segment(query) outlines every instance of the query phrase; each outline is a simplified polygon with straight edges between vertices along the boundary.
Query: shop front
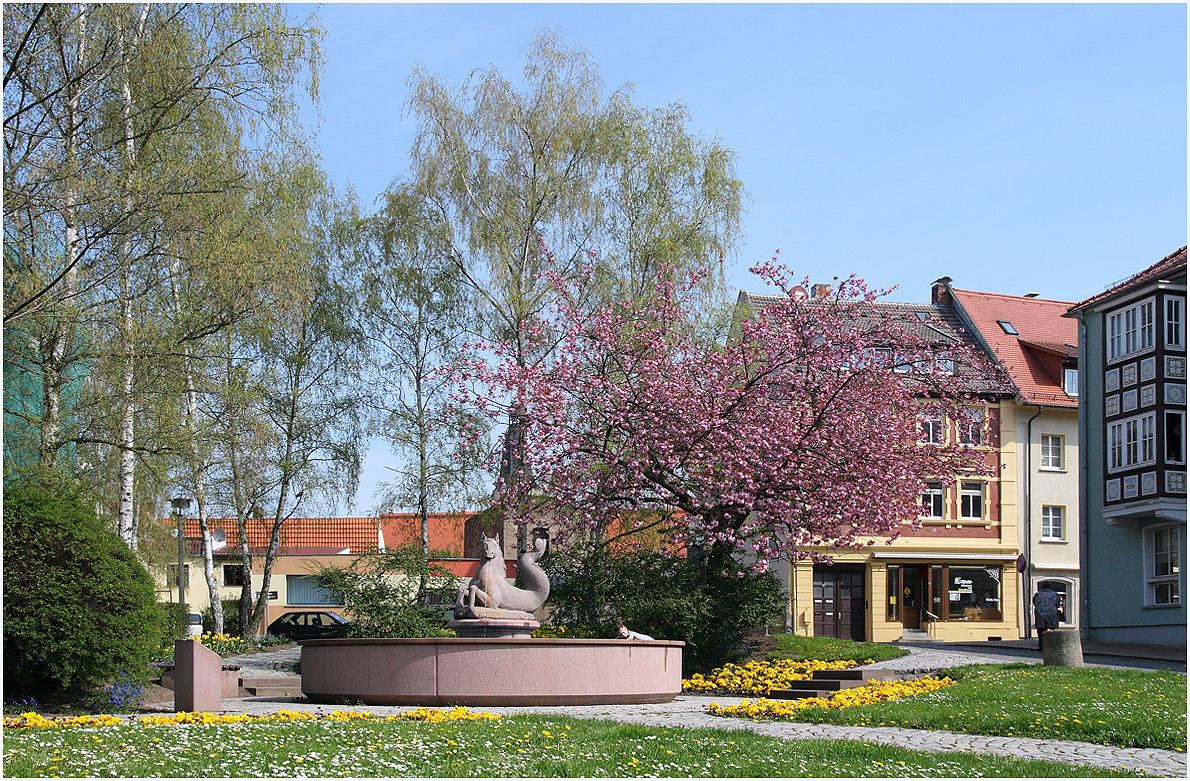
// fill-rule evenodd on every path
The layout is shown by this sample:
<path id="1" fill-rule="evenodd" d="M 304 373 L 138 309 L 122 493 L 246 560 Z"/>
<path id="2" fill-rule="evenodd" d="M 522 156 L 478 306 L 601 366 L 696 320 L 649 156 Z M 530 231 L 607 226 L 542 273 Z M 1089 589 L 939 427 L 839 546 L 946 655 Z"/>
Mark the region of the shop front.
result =
<path id="1" fill-rule="evenodd" d="M 957 555 L 883 551 L 866 555 L 842 554 L 831 564 L 797 563 L 790 583 L 792 631 L 809 636 L 826 636 L 862 641 L 889 642 L 923 634 L 942 641 L 1017 639 L 1018 580 L 1015 570 L 1015 554 L 972 553 Z"/>

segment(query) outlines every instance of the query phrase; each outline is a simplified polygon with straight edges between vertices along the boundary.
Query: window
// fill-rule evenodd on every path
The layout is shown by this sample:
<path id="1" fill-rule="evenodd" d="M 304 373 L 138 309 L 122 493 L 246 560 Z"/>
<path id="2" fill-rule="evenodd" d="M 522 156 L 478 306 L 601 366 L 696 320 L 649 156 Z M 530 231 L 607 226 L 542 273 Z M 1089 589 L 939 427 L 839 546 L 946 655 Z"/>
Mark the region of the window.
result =
<path id="1" fill-rule="evenodd" d="M 961 444 L 972 446 L 977 446 L 983 444 L 984 418 L 984 411 L 980 409 L 966 409 L 961 414 L 961 422 L 959 428 L 959 439 Z"/>
<path id="2" fill-rule="evenodd" d="M 941 416 L 935 416 L 931 415 L 922 418 L 921 425 L 923 436 L 923 442 L 929 444 L 944 444 L 944 431 L 943 420 Z"/>
<path id="3" fill-rule="evenodd" d="M 887 606 L 886 621 L 900 621 L 900 602 L 899 597 L 900 593 L 901 573 L 901 569 L 899 565 L 889 565 L 887 572 Z"/>
<path id="4" fill-rule="evenodd" d="M 1002 572 L 1000 567 L 980 568 L 964 568 L 950 567 L 948 596 L 949 600 L 948 616 L 950 620 L 987 621 L 1002 621 L 1001 604 L 1001 582 Z"/>
<path id="5" fill-rule="evenodd" d="M 176 563 L 168 565 L 168 587 L 172 588 L 176 588 L 178 584 L 177 567 Z M 184 564 L 183 575 L 187 588 L 189 587 L 190 575 L 190 563 Z"/>
<path id="6" fill-rule="evenodd" d="M 935 374 L 951 376 L 955 374 L 955 359 L 947 357 L 938 357 L 933 360 L 933 371 Z"/>
<path id="7" fill-rule="evenodd" d="M 1184 326 L 1184 299 L 1171 297 L 1165 299 L 1165 346 L 1177 349 L 1185 349 Z"/>
<path id="8" fill-rule="evenodd" d="M 340 596 L 323 588 L 318 585 L 314 576 L 304 575 L 287 575 L 287 604 L 302 606 L 342 606 L 343 602 Z"/>
<path id="9" fill-rule="evenodd" d="M 1064 391 L 1068 396 L 1075 397 L 1079 396 L 1079 376 L 1077 368 L 1064 368 L 1064 380 L 1063 387 Z"/>
<path id="10" fill-rule="evenodd" d="M 1184 421 L 1185 413 L 1180 411 L 1165 411 L 1165 462 L 1171 464 L 1185 464 L 1185 458 Z"/>
<path id="11" fill-rule="evenodd" d="M 983 496 L 984 482 L 961 482 L 961 490 L 960 519 L 967 520 L 984 520 L 983 509 L 984 500 Z"/>
<path id="12" fill-rule="evenodd" d="M 1019 336 L 1019 332 L 1010 321 L 1004 320 L 998 320 L 997 323 L 1006 334 L 1010 335 Z"/>
<path id="13" fill-rule="evenodd" d="M 1042 506 L 1042 523 L 1041 538 L 1049 540 L 1065 540 L 1065 534 L 1065 508 L 1061 506 Z"/>
<path id="14" fill-rule="evenodd" d="M 943 486 L 941 482 L 926 482 L 923 494 L 923 515 L 928 518 L 939 518 L 943 518 L 944 496 Z"/>
<path id="15" fill-rule="evenodd" d="M 1108 360 L 1115 360 L 1137 352 L 1152 349 L 1154 342 L 1154 300 L 1150 299 L 1127 308 L 1118 311 L 1108 316 Z"/>
<path id="16" fill-rule="evenodd" d="M 1179 527 L 1175 526 L 1165 526 L 1145 530 L 1147 590 L 1147 605 L 1180 605 L 1179 583 L 1180 575 Z"/>
<path id="17" fill-rule="evenodd" d="M 223 585 L 226 587 L 234 587 L 243 586 L 245 581 L 244 576 L 244 566 L 241 564 L 222 564 L 223 576 Z"/>
<path id="18" fill-rule="evenodd" d="M 1064 436 L 1060 435 L 1042 434 L 1041 439 L 1041 468 L 1064 469 Z"/>
<path id="19" fill-rule="evenodd" d="M 1109 424 L 1108 429 L 1108 462 L 1109 472 L 1155 463 L 1155 441 L 1156 419 L 1154 412 L 1145 415 Z"/>

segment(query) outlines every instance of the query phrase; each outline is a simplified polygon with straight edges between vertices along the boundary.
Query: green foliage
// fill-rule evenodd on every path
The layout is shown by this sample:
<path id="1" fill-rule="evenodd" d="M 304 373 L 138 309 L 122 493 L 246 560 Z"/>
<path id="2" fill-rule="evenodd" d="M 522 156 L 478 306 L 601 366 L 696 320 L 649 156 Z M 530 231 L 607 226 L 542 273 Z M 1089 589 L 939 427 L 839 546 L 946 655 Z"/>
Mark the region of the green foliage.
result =
<path id="1" fill-rule="evenodd" d="M 4 495 L 4 652 L 4 684 L 6 697 L 80 692 L 121 675 L 121 671 L 138 673 L 146 668 L 151 654 L 160 645 L 163 619 L 150 576 L 125 545 L 108 528 L 80 496 L 56 488 L 11 486 Z"/>
<path id="2" fill-rule="evenodd" d="M 224 631 L 226 635 L 238 632 L 240 625 L 240 603 L 238 599 L 221 599 Z M 214 633 L 214 620 L 213 609 L 209 606 L 201 613 L 204 633 Z"/>
<path id="3" fill-rule="evenodd" d="M 442 604 L 453 604 L 460 580 L 442 566 L 432 563 L 417 545 L 361 555 L 346 567 L 323 566 L 314 572 L 319 586 L 342 597 L 344 609 L 350 614 L 354 623 L 348 632 L 351 637 L 444 637 Z"/>
<path id="4" fill-rule="evenodd" d="M 177 639 L 184 639 L 188 636 L 189 626 L 189 606 L 183 603 L 170 602 L 158 604 L 162 614 L 161 633 L 164 641 L 170 643 Z"/>
<path id="5" fill-rule="evenodd" d="M 602 547 L 595 549 L 579 546 L 564 552 L 556 551 L 542 563 L 552 581 L 550 601 L 554 623 L 589 627 L 610 638 L 616 621 L 622 621 L 631 629 L 661 639 L 682 640 L 688 643 L 683 653 L 683 673 L 704 672 L 743 657 L 742 640 L 747 630 L 780 613 L 783 605 L 781 584 L 771 573 L 757 574 L 728 560 L 676 558 L 655 552 L 629 552 L 613 555 Z"/>
<path id="6" fill-rule="evenodd" d="M 837 661 L 850 660 L 862 664 L 865 660 L 884 661 L 901 657 L 909 654 L 907 650 L 883 643 L 863 643 L 844 639 L 825 637 L 808 637 L 790 634 L 778 634 L 773 636 L 777 643 L 767 656 L 769 660 L 788 659 L 799 661 L 806 660 Z"/>

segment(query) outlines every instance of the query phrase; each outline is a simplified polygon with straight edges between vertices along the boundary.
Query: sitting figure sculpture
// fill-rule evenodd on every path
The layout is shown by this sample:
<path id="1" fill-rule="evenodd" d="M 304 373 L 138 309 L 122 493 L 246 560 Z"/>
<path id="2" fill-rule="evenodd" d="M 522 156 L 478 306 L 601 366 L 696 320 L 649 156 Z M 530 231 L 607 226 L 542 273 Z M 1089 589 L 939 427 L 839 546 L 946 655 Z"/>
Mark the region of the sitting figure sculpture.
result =
<path id="1" fill-rule="evenodd" d="M 468 585 L 460 587 L 454 609 L 454 619 L 533 619 L 533 613 L 545 603 L 550 591 L 549 579 L 537 562 L 545 552 L 545 538 L 538 538 L 532 549 L 519 556 L 519 571 L 528 588 L 522 589 L 509 584 L 506 579 L 506 567 L 499 535 L 492 538 L 482 535 L 483 563 Z"/>

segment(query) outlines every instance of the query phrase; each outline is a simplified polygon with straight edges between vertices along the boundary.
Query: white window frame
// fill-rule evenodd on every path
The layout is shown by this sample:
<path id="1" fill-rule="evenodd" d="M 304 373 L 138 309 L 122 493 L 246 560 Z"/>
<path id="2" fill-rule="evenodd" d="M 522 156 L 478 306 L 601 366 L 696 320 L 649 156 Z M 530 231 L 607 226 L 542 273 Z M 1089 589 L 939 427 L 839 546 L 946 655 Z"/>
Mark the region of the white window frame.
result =
<path id="1" fill-rule="evenodd" d="M 1156 412 L 1151 412 L 1141 415 L 1110 423 L 1107 428 L 1107 440 L 1108 472 L 1114 472 L 1156 464 Z"/>
<path id="2" fill-rule="evenodd" d="M 1185 411 L 1165 409 L 1164 413 L 1165 435 L 1164 443 L 1166 449 L 1164 462 L 1167 464 L 1185 465 L 1186 461 L 1185 420 Z M 1177 449 L 1177 454 L 1174 459 L 1170 459 L 1170 450 L 1176 444 L 1181 444 Z"/>
<path id="3" fill-rule="evenodd" d="M 960 486 L 960 496 L 959 519 L 965 521 L 985 521 L 986 490 L 984 481 L 961 481 Z M 978 515 L 972 513 L 972 504 L 974 500 L 978 500 Z"/>
<path id="4" fill-rule="evenodd" d="M 920 426 L 922 431 L 924 444 L 931 444 L 940 445 L 945 443 L 945 422 L 943 416 L 939 414 L 937 415 L 924 415 L 920 417 Z"/>
<path id="5" fill-rule="evenodd" d="M 1043 505 L 1041 509 L 1041 540 L 1066 541 L 1066 514 L 1064 506 L 1052 505 Z M 1055 525 L 1057 533 L 1055 534 Z"/>
<path id="6" fill-rule="evenodd" d="M 1040 464 L 1042 469 L 1065 470 L 1065 436 L 1057 434 L 1041 434 L 1040 442 L 1041 456 Z"/>
<path id="7" fill-rule="evenodd" d="M 939 481 L 926 481 L 922 497 L 923 517 L 936 520 L 944 518 L 945 512 L 945 485 Z M 938 512 L 933 513 L 936 505 Z"/>
<path id="8" fill-rule="evenodd" d="M 1185 298 L 1173 296 L 1166 296 L 1165 301 L 1164 336 L 1164 345 L 1168 348 L 1180 350 L 1185 350 Z"/>
<path id="9" fill-rule="evenodd" d="M 1071 397 L 1077 397 L 1079 394 L 1079 375 L 1077 367 L 1066 367 L 1063 371 L 1063 389 L 1066 394 Z"/>
<path id="10" fill-rule="evenodd" d="M 313 575 L 298 575 L 288 574 L 286 578 L 286 605 L 298 607 L 343 607 L 342 599 L 317 585 Z M 295 596 L 295 592 L 306 590 L 310 593 L 321 597 L 321 601 L 314 599 L 299 602 Z M 299 582 L 307 589 L 297 588 Z"/>
<path id="11" fill-rule="evenodd" d="M 960 413 L 962 420 L 959 426 L 959 431 L 958 435 L 960 444 L 973 447 L 978 447 L 985 444 L 985 426 L 987 418 L 984 408 L 967 408 Z"/>
<path id="12" fill-rule="evenodd" d="M 1065 620 L 1059 615 L 1059 627 L 1076 626 L 1074 611 L 1077 603 L 1076 596 L 1076 583 L 1072 579 L 1061 577 L 1040 577 L 1034 579 L 1033 591 L 1034 595 L 1044 584 L 1062 596 L 1064 594 L 1065 598 L 1062 605 L 1065 613 Z M 1062 586 L 1061 591 L 1053 586 Z"/>
<path id="13" fill-rule="evenodd" d="M 1150 606 L 1175 606 L 1181 604 L 1180 530 L 1177 524 L 1148 527 L 1144 532 L 1145 577 L 1145 605 Z"/>
<path id="14" fill-rule="evenodd" d="M 1108 328 L 1106 343 L 1108 361 L 1112 362 L 1135 354 L 1152 350 L 1155 342 L 1155 298 L 1151 297 L 1111 313 L 1107 316 Z"/>

